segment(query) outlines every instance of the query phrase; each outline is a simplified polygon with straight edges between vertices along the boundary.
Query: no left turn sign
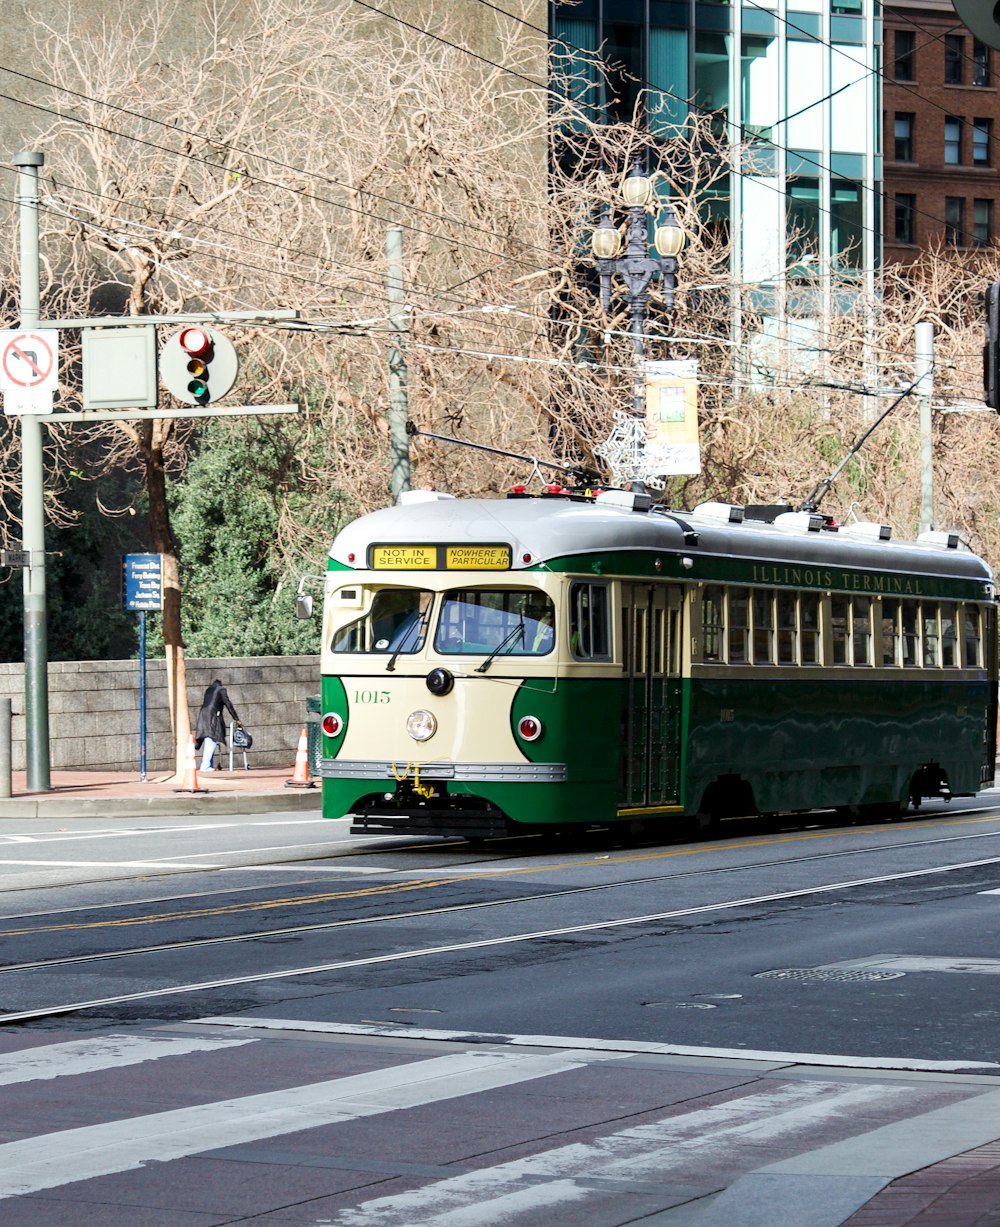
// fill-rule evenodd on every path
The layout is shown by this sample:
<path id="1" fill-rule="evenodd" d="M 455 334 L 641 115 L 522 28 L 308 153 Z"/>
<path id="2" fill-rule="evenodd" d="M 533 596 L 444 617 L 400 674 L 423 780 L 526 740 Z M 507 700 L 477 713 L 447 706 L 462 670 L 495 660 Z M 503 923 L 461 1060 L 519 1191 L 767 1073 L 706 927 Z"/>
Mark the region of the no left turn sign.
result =
<path id="1" fill-rule="evenodd" d="M 0 389 L 13 392 L 30 391 L 51 391 L 56 389 L 58 378 L 58 330 L 20 331 L 0 330 Z"/>

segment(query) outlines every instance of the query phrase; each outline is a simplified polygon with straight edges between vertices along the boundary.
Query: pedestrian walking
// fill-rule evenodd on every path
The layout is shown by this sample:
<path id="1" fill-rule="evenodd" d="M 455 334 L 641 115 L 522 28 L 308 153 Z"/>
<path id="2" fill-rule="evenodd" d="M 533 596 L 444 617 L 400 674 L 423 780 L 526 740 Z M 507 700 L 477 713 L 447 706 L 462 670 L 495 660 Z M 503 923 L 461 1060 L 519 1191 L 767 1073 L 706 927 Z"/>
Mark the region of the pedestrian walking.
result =
<path id="1" fill-rule="evenodd" d="M 226 729 L 222 711 L 228 710 L 237 725 L 242 727 L 242 723 L 220 679 L 214 679 L 205 692 L 202 706 L 197 717 L 195 737 L 195 746 L 203 751 L 199 771 L 213 771 L 212 761 L 217 746 L 226 744 Z"/>

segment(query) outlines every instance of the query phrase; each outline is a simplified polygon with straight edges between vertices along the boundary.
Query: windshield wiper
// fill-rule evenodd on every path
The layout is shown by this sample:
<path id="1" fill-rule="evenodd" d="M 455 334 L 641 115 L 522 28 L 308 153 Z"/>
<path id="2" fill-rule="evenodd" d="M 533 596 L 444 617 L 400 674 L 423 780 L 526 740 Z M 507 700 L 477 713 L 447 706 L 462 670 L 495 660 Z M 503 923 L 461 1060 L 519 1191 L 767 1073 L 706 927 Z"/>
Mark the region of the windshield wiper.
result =
<path id="1" fill-rule="evenodd" d="M 519 636 L 523 647 L 525 640 L 525 623 L 522 615 L 519 625 L 514 627 L 502 640 L 481 665 L 475 671 L 481 673 L 485 673 L 490 665 L 499 653 L 509 646 Z"/>
<path id="2" fill-rule="evenodd" d="M 397 658 L 412 641 L 419 640 L 429 620 L 430 608 L 428 608 L 421 616 L 417 623 L 412 623 L 402 637 L 398 646 L 387 663 L 386 671 L 394 671 Z"/>

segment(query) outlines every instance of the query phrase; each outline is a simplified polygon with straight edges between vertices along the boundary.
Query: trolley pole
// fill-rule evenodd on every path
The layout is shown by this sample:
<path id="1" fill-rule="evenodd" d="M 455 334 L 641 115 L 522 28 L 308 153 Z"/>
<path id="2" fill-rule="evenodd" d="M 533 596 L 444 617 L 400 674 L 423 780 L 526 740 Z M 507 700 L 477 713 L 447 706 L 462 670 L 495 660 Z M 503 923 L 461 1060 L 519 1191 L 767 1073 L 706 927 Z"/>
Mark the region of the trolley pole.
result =
<path id="1" fill-rule="evenodd" d="M 933 454 L 932 419 L 931 403 L 933 391 L 934 351 L 934 330 L 932 322 L 923 321 L 915 325 L 915 377 L 919 407 L 920 443 L 920 532 L 933 529 L 934 519 Z"/>
<path id="2" fill-rule="evenodd" d="M 23 573 L 26 766 L 28 791 L 48 791 L 50 787 L 46 583 L 45 558 L 44 463 L 41 420 L 37 413 L 21 413 L 22 542 L 30 560 Z M 25 330 L 37 327 L 40 319 L 39 210 L 38 174 L 45 157 L 39 152 L 20 152 L 12 158 L 18 169 L 18 198 L 20 254 L 20 327 Z"/>
<path id="3" fill-rule="evenodd" d="M 389 418 L 391 461 L 390 491 L 394 502 L 400 493 L 411 488 L 410 479 L 409 437 L 406 430 L 408 407 L 407 369 L 404 349 L 408 326 L 404 308 L 402 226 L 394 225 L 389 228 L 387 235 L 387 293 L 390 309 L 390 325 L 395 337 L 389 352 Z"/>

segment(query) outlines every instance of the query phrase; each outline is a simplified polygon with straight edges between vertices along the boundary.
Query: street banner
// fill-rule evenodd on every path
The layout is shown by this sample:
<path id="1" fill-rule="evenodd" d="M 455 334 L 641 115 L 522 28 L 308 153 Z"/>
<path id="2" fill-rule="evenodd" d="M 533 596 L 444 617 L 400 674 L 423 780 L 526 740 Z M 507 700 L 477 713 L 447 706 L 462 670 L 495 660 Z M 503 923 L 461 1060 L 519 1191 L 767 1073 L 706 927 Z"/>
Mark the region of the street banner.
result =
<path id="1" fill-rule="evenodd" d="M 645 362 L 646 440 L 644 466 L 648 472 L 664 476 L 697 474 L 701 472 L 701 465 L 697 410 L 697 360 L 665 360 Z"/>

